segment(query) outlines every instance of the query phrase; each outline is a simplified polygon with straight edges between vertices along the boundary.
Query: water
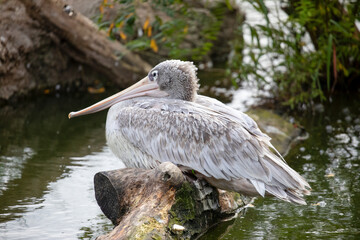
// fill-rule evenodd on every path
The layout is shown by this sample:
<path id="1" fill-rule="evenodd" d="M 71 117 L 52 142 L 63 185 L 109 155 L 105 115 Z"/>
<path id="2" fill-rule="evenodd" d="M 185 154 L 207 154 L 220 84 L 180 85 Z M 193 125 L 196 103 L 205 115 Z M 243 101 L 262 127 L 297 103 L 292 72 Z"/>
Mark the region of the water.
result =
<path id="1" fill-rule="evenodd" d="M 335 98 L 333 103 L 326 104 L 324 110 L 320 106 L 320 112 L 296 116 L 310 133 L 310 138 L 294 147 L 285 158 L 290 165 L 307 179 L 312 187 L 312 195 L 307 197 L 308 206 L 296 206 L 273 199 L 257 199 L 254 203 L 254 208 L 248 208 L 245 215 L 230 222 L 221 224 L 214 228 L 201 239 L 295 239 L 313 239 L 317 238 L 344 239 L 359 239 L 360 235 L 360 122 L 360 99 L 358 95 L 352 98 L 342 97 Z"/>
<path id="2" fill-rule="evenodd" d="M 105 144 L 104 128 L 105 126 L 106 112 L 97 114 L 85 119 L 68 120 L 67 115 L 70 110 L 78 109 L 85 106 L 90 102 L 98 100 L 105 96 L 94 96 L 93 99 L 80 99 L 65 97 L 58 98 L 50 97 L 44 97 L 14 109 L 10 107 L 3 109 L 0 114 L 0 225 L 0 239 L 86 239 L 93 238 L 112 229 L 112 224 L 104 217 L 96 203 L 93 188 L 93 177 L 96 172 L 113 169 L 122 168 L 123 164 L 115 158 Z"/>
<path id="3" fill-rule="evenodd" d="M 112 223 L 104 217 L 96 203 L 93 188 L 93 177 L 96 172 L 124 167 L 122 163 L 114 157 L 106 146 L 104 132 L 106 115 L 105 111 L 96 114 L 70 120 L 66 119 L 68 112 L 82 108 L 105 97 L 105 94 L 80 98 L 67 96 L 55 97 L 47 96 L 31 101 L 15 109 L 10 107 L 3 108 L 0 113 L 0 239 L 93 239 L 112 230 Z M 309 206 L 296 206 L 273 199 L 259 199 L 254 202 L 255 207 L 248 209 L 246 215 L 235 220 L 219 225 L 211 230 L 203 239 L 234 239 L 321 238 L 356 238 L 360 233 L 360 188 L 359 184 L 360 122 L 360 100 L 358 96 L 354 96 L 350 99 L 335 98 L 333 103 L 318 108 L 318 112 L 296 116 L 310 133 L 310 138 L 292 149 L 286 159 L 290 165 L 308 179 L 313 189 L 312 195 L 307 198 Z"/>

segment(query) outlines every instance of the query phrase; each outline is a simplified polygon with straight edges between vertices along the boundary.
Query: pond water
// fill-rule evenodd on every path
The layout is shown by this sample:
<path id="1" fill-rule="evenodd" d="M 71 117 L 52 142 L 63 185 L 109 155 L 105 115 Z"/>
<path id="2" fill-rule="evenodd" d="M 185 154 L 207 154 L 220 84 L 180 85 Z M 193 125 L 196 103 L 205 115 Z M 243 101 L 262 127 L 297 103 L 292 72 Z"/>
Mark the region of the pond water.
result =
<path id="1" fill-rule="evenodd" d="M 0 239 L 93 239 L 112 230 L 112 223 L 104 217 L 96 203 L 93 188 L 93 177 L 96 172 L 113 169 L 122 168 L 123 164 L 113 156 L 106 145 L 104 134 L 106 111 L 84 117 L 68 120 L 67 115 L 70 111 L 80 109 L 105 97 L 105 94 L 84 97 L 56 96 L 45 96 L 14 108 L 10 107 L 2 108 L 0 114 Z M 309 206 L 298 206 L 272 199 L 259 199 L 254 202 L 254 208 L 248 208 L 244 216 L 214 227 L 203 239 L 228 239 L 299 238 L 355 238 L 360 235 L 360 162 L 359 158 L 360 148 L 360 96 L 354 96 L 350 99 L 336 98 L 332 104 L 325 104 L 323 112 L 321 106 L 316 113 L 296 116 L 308 131 L 310 135 L 309 139 L 295 146 L 286 157 L 289 164 L 307 178 L 313 189 L 312 195 L 307 198 Z"/>
<path id="2" fill-rule="evenodd" d="M 325 104 L 324 108 L 318 104 L 318 112 L 295 116 L 309 133 L 309 138 L 295 146 L 285 158 L 288 163 L 292 167 L 308 180 L 312 188 L 312 194 L 306 198 L 308 206 L 296 206 L 273 199 L 257 199 L 254 203 L 254 208 L 248 208 L 245 215 L 229 222 L 220 224 L 207 233 L 202 239 L 290 239 L 360 239 L 360 233 L 360 99 L 359 94 L 350 98 L 346 96 L 333 99 L 333 103 Z"/>
<path id="3" fill-rule="evenodd" d="M 122 168 L 123 164 L 115 158 L 106 146 L 104 133 L 106 112 L 93 115 L 86 119 L 75 119 L 70 121 L 67 117 L 69 111 L 85 106 L 90 102 L 98 100 L 105 96 L 93 96 L 81 99 L 65 97 L 54 98 L 49 96 L 38 99 L 15 109 L 10 107 L 3 109 L 0 114 L 0 233 L 0 239 L 74 239 L 78 238 L 87 239 L 113 229 L 111 223 L 104 217 L 95 201 L 93 189 L 93 177 L 96 172 L 118 168 Z"/>

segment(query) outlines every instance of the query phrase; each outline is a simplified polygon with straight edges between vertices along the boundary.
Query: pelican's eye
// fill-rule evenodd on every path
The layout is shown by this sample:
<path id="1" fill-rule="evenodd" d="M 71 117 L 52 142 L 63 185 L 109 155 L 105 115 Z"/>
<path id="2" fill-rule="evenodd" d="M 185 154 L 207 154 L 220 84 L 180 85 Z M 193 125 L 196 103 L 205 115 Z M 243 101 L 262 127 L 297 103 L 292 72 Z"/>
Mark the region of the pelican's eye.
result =
<path id="1" fill-rule="evenodd" d="M 155 70 L 151 72 L 150 71 L 149 77 L 150 81 L 156 81 L 158 76 L 158 72 L 159 71 Z"/>

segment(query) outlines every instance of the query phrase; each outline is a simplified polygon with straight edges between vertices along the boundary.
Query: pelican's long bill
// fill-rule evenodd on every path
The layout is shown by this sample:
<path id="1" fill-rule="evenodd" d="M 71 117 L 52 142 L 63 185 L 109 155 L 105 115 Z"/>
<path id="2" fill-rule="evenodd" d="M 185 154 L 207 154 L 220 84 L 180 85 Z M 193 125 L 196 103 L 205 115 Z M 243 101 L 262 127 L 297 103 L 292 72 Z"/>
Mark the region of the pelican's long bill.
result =
<path id="1" fill-rule="evenodd" d="M 107 98 L 84 109 L 80 110 L 76 112 L 70 112 L 68 116 L 70 120 L 72 118 L 97 112 L 105 109 L 110 107 L 118 102 L 136 97 L 144 96 L 159 97 L 165 97 L 169 95 L 165 92 L 160 90 L 158 85 L 156 81 L 150 81 L 148 77 L 146 77 L 141 80 L 133 85 L 122 91 Z"/>

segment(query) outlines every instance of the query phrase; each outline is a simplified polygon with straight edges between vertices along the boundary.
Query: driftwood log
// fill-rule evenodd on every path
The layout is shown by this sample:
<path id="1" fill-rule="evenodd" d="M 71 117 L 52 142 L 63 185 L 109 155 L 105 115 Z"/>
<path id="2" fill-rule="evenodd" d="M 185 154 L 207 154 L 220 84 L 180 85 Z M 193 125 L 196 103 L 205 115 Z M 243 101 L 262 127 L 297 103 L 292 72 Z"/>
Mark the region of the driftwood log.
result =
<path id="1" fill-rule="evenodd" d="M 94 178 L 95 192 L 96 199 L 103 213 L 117 226 L 109 234 L 98 237 L 97 239 L 188 239 L 196 237 L 205 232 L 208 228 L 222 220 L 228 219 L 240 212 L 251 199 L 242 196 L 236 193 L 232 193 L 215 189 L 205 182 L 200 180 L 192 180 L 188 181 L 184 176 L 179 168 L 170 162 L 166 162 L 151 170 L 137 169 L 123 169 L 97 173 Z"/>
<path id="2" fill-rule="evenodd" d="M 8 101 L 12 98 L 47 89 L 51 91 L 60 90 L 65 90 L 71 87 L 78 88 L 82 85 L 90 85 L 96 80 L 105 78 L 114 82 L 120 87 L 126 87 L 143 77 L 151 67 L 137 55 L 127 50 L 121 43 L 109 40 L 104 32 L 99 31 L 97 27 L 87 18 L 60 0 L 3 0 L 0 5 L 0 63 L 0 102 Z"/>

